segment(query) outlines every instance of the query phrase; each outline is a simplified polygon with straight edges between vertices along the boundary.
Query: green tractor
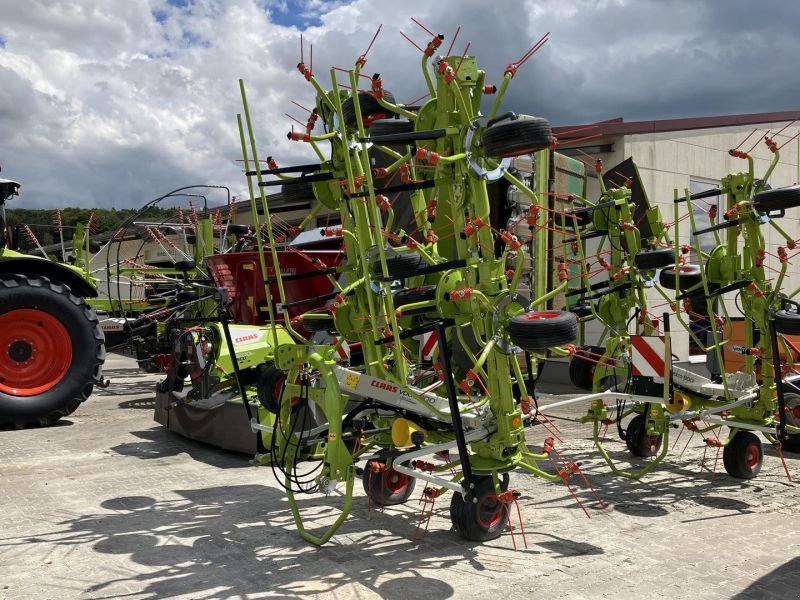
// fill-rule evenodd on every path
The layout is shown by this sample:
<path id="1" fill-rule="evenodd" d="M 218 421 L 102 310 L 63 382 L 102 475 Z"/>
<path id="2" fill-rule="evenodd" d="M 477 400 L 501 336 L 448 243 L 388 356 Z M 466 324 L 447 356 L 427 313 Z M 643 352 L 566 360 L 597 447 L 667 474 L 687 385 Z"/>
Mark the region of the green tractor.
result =
<path id="1" fill-rule="evenodd" d="M 95 385 L 102 383 L 102 368 L 105 358 L 104 336 L 95 313 L 84 299 L 98 296 L 96 286 L 79 268 L 42 258 L 23 254 L 13 249 L 13 236 L 5 217 L 5 202 L 18 194 L 20 183 L 0 178 L 0 429 L 50 425 L 74 412 L 91 393 Z"/>

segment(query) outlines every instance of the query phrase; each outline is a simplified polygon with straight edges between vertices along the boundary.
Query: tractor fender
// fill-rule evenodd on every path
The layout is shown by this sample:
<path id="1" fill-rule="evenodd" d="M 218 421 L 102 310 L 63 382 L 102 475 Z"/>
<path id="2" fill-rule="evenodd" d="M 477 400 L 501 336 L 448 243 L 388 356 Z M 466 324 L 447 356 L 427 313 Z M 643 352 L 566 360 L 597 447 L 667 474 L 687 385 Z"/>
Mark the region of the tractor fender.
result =
<path id="1" fill-rule="evenodd" d="M 76 296 L 93 298 L 98 296 L 97 287 L 83 275 L 81 271 L 63 264 L 40 258 L 23 255 L 11 257 L 7 251 L 0 262 L 0 276 L 8 274 L 19 274 L 29 276 L 38 276 L 45 277 L 54 282 L 68 286 Z"/>

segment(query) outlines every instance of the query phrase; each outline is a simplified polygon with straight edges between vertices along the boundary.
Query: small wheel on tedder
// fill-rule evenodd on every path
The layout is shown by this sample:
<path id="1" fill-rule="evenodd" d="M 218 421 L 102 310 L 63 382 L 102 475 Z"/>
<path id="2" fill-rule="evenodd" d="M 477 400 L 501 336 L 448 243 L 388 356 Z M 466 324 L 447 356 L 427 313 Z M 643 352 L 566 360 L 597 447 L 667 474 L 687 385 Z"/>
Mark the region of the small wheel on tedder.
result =
<path id="1" fill-rule="evenodd" d="M 726 471 L 733 477 L 740 479 L 752 479 L 760 472 L 763 461 L 763 454 L 761 441 L 754 433 L 747 431 L 739 431 L 723 450 L 723 463 Z"/>
<path id="2" fill-rule="evenodd" d="M 650 457 L 658 453 L 661 447 L 663 439 L 662 434 L 654 438 L 647 435 L 644 415 L 640 414 L 635 416 L 627 426 L 625 434 L 625 441 L 627 449 L 635 456 L 645 458 Z"/>
<path id="3" fill-rule="evenodd" d="M 508 510 L 504 503 L 497 498 L 492 476 L 473 476 L 472 481 L 474 485 L 472 496 L 468 502 L 461 493 L 454 493 L 451 500 L 450 513 L 452 522 L 455 529 L 463 538 L 473 541 L 485 541 L 494 539 L 500 536 L 505 529 L 509 519 Z M 504 473 L 500 486 L 502 491 L 507 491 L 509 479 L 508 475 Z"/>
<path id="4" fill-rule="evenodd" d="M 362 482 L 366 493 L 372 502 L 380 506 L 390 506 L 404 503 L 409 499 L 415 488 L 416 479 L 408 475 L 401 473 L 379 461 L 368 461 L 362 477 Z"/>

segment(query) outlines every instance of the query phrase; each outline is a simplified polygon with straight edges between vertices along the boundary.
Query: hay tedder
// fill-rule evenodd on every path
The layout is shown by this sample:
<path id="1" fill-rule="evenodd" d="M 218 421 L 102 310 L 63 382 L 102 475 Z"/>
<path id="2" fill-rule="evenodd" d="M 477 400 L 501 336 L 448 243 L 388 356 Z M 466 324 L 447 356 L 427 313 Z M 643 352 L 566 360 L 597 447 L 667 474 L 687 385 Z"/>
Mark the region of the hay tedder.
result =
<path id="1" fill-rule="evenodd" d="M 344 259 L 335 269 L 308 273 L 306 278 L 327 277 L 337 291 L 322 310 L 310 310 L 291 319 L 282 276 L 276 269 L 277 301 L 266 295 L 271 323 L 280 321 L 293 343 L 274 342 L 270 403 L 278 415 L 273 426 L 253 425 L 269 434 L 272 465 L 279 470 L 301 536 L 318 545 L 329 539 L 349 514 L 357 475 L 371 502 L 384 506 L 406 502 L 420 478 L 430 499 L 452 490 L 450 517 L 456 530 L 468 540 L 487 540 L 499 536 L 509 521 L 508 505 L 519 496 L 510 485 L 509 473 L 517 468 L 550 481 L 563 478 L 542 466 L 553 449 L 549 441 L 538 453 L 525 444 L 525 426 L 534 416 L 532 389 L 538 365 L 550 350 L 566 355 L 579 330 L 575 313 L 548 308 L 549 301 L 568 290 L 567 266 L 562 262 L 553 278 L 547 267 L 551 130 L 545 119 L 499 111 L 503 97 L 517 70 L 547 38 L 506 69 L 499 87 L 487 84 L 474 56 L 447 53 L 434 59 L 444 38 L 434 34 L 422 52 L 422 71 L 430 99 L 414 108 L 396 102 L 377 74 L 369 78 L 369 91 L 358 91 L 367 57 L 361 55 L 342 86 L 334 68 L 327 90 L 303 61 L 297 67 L 316 92 L 316 104 L 304 131 L 292 131 L 289 138 L 311 146 L 321 161 L 295 167 L 279 167 L 271 157 L 262 169 L 243 83 L 244 120 L 239 118 L 244 163 L 253 204 L 260 198 L 265 219 L 271 218 L 264 190 L 271 185 L 311 185 L 317 202 L 338 213 L 341 223 L 333 232 L 343 239 Z M 524 241 L 491 221 L 490 190 L 504 180 L 514 186 L 532 205 L 524 216 L 530 235 Z M 322 534 L 307 531 L 295 495 L 301 492 L 330 493 L 339 488 L 344 497 L 339 516 Z M 537 154 L 531 187 L 510 168 L 513 157 Z M 341 343 L 360 344 L 361 364 L 340 365 L 336 355 Z M 299 327 L 333 331 L 340 342 L 328 344 L 309 342 Z M 521 289 L 529 248 L 536 250 L 528 297 Z M 298 458 L 311 443 L 320 450 L 316 466 L 304 468 Z M 313 405 L 318 425 L 309 428 L 299 409 Z M 274 240 L 260 260 L 280 263 Z M 483 97 L 495 95 L 486 116 L 479 111 Z M 313 132 L 318 119 L 324 132 Z"/>

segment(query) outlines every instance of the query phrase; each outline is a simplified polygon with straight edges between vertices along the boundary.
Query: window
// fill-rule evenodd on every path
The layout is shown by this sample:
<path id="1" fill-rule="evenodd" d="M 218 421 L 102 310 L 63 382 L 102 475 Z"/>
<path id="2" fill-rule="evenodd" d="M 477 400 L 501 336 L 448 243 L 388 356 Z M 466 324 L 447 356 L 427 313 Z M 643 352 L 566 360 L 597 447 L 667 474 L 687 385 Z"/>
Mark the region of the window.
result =
<path id="1" fill-rule="evenodd" d="M 696 231 L 705 229 L 711 226 L 711 222 L 709 218 L 709 210 L 716 206 L 718 216 L 714 222 L 720 223 L 720 218 L 723 212 L 722 200 L 722 196 L 716 196 L 692 201 Z M 714 180 L 692 177 L 690 180 L 690 193 L 693 195 L 697 193 L 719 188 L 719 182 Z M 716 244 L 716 239 L 713 232 L 698 235 L 701 249 L 705 252 L 710 251 Z M 692 251 L 692 263 L 698 263 L 697 258 Z M 694 247 L 694 237 L 693 233 L 690 237 L 690 242 L 693 249 Z"/>

